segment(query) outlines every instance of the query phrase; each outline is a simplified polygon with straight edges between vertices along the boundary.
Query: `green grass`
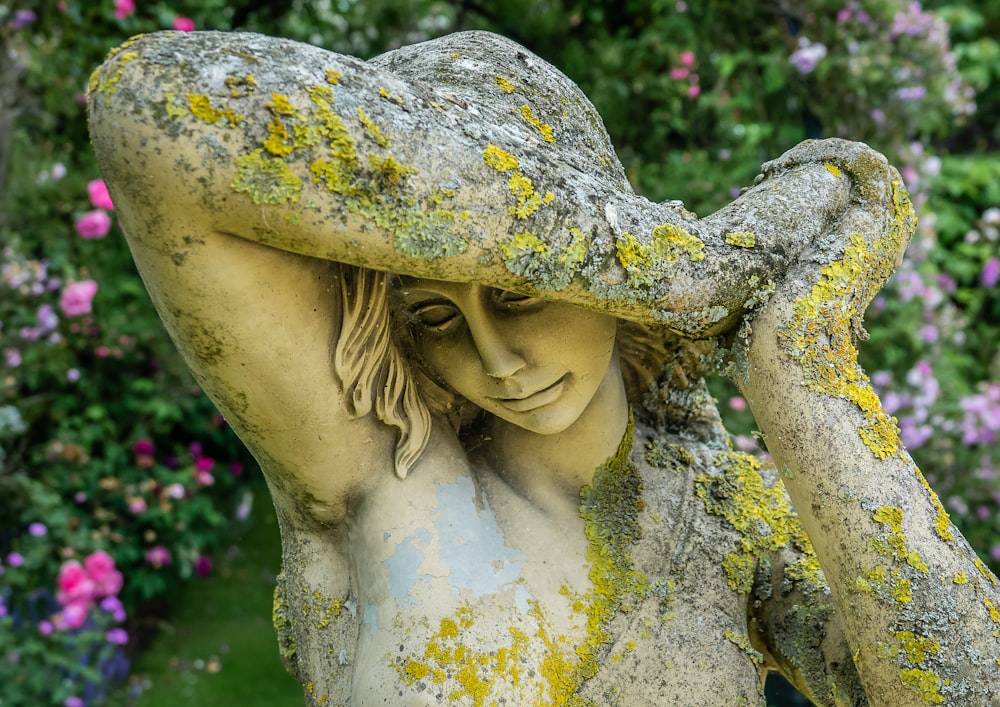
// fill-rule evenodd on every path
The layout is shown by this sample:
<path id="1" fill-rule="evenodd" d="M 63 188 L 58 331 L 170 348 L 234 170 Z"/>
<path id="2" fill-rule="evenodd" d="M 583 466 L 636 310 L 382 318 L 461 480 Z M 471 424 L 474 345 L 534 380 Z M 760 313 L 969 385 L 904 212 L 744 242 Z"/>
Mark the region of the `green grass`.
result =
<path id="1" fill-rule="evenodd" d="M 208 579 L 189 583 L 173 603 L 174 609 L 170 617 L 164 621 L 150 649 L 138 658 L 132 670 L 133 680 L 142 686 L 142 693 L 132 704 L 136 707 L 223 707 L 303 707 L 302 688 L 285 671 L 281 663 L 271 622 L 272 595 L 276 573 L 280 564 L 280 537 L 270 500 L 263 488 L 257 494 L 247 532 L 216 560 L 215 573 Z"/>

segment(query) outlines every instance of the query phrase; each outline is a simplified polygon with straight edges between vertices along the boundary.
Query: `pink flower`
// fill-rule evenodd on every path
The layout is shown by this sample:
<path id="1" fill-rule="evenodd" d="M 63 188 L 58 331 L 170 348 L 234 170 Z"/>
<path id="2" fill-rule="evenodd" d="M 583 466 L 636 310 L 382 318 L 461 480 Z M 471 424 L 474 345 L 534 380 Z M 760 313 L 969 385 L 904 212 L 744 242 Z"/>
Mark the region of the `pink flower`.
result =
<path id="1" fill-rule="evenodd" d="M 199 486 L 209 486 L 214 484 L 214 476 L 208 471 L 196 468 L 193 474 L 196 482 Z"/>
<path id="2" fill-rule="evenodd" d="M 103 550 L 98 550 L 87 557 L 84 562 L 84 566 L 95 586 L 94 597 L 115 596 L 120 590 L 123 584 L 122 574 L 116 570 L 114 559 Z"/>
<path id="3" fill-rule="evenodd" d="M 195 30 L 195 25 L 193 20 L 189 18 L 181 16 L 179 16 L 174 19 L 172 27 L 175 31 L 189 32 Z"/>
<path id="4" fill-rule="evenodd" d="M 690 75 L 690 69 L 683 67 L 675 67 L 670 70 L 669 74 L 671 79 L 677 81 L 685 79 Z"/>
<path id="5" fill-rule="evenodd" d="M 135 4 L 134 0 L 115 0 L 114 5 L 116 18 L 122 20 L 133 13 L 135 10 Z"/>
<path id="6" fill-rule="evenodd" d="M 152 441 L 148 439 L 141 439 L 134 442 L 133 449 L 134 453 L 138 455 L 153 455 L 156 450 Z"/>
<path id="7" fill-rule="evenodd" d="M 695 56 L 693 52 L 688 51 L 682 53 L 680 57 L 680 62 L 685 66 L 692 66 L 695 61 Z"/>
<path id="8" fill-rule="evenodd" d="M 96 586 L 88 571 L 77 560 L 69 560 L 62 565 L 59 573 L 57 599 L 64 608 L 76 603 L 88 604 L 95 595 Z"/>
<path id="9" fill-rule="evenodd" d="M 700 94 L 700 85 L 694 84 L 688 87 L 688 96 L 691 98 L 697 98 Z"/>
<path id="10" fill-rule="evenodd" d="M 93 280 L 84 280 L 66 285 L 61 293 L 59 305 L 64 315 L 72 317 L 91 313 L 91 305 L 98 288 L 97 283 Z"/>
<path id="11" fill-rule="evenodd" d="M 986 288 L 991 288 L 996 285 L 1000 278 L 1000 259 L 993 257 L 987 261 L 982 270 L 980 276 L 981 285 Z"/>
<path id="12" fill-rule="evenodd" d="M 165 547 L 161 545 L 157 545 L 146 551 L 145 556 L 146 561 L 154 567 L 158 569 L 171 564 L 172 560 L 169 550 Z"/>
<path id="13" fill-rule="evenodd" d="M 735 411 L 743 411 L 747 409 L 747 402 L 743 397 L 739 396 L 731 397 L 728 403 L 730 408 Z"/>
<path id="14" fill-rule="evenodd" d="M 50 635 L 53 631 L 53 627 L 52 623 L 46 620 L 44 620 L 39 622 L 38 629 L 41 634 L 46 636 Z"/>
<path id="15" fill-rule="evenodd" d="M 128 500 L 128 507 L 130 512 L 135 515 L 140 515 L 148 510 L 148 505 L 145 499 L 141 497 L 133 497 Z"/>
<path id="16" fill-rule="evenodd" d="M 97 179 L 89 182 L 87 186 L 88 195 L 93 206 L 97 209 L 102 209 L 108 211 L 114 211 L 114 205 L 109 195 L 105 182 L 101 179 Z"/>
<path id="17" fill-rule="evenodd" d="M 64 607 L 61 613 L 56 616 L 55 621 L 56 628 L 63 630 L 72 630 L 79 629 L 86 621 L 89 611 L 89 603 L 85 602 L 76 602 Z"/>
<path id="18" fill-rule="evenodd" d="M 100 209 L 97 209 L 84 213 L 74 224 L 76 230 L 81 237 L 89 240 L 96 239 L 100 239 L 106 236 L 111 226 L 111 219 L 106 211 Z"/>

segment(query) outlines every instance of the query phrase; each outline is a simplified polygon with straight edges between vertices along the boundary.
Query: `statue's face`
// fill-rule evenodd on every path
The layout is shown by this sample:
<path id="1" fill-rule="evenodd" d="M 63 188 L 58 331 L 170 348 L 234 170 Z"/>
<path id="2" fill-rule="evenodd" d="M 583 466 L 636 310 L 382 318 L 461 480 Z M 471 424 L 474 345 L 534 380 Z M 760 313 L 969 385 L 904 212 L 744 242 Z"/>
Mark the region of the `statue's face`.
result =
<path id="1" fill-rule="evenodd" d="M 469 401 L 505 421 L 540 434 L 558 433 L 573 424 L 588 407 L 609 369 L 615 350 L 616 318 L 571 306 L 482 286 L 403 277 L 399 292 L 405 314 L 417 324 L 417 348 L 438 376 Z"/>

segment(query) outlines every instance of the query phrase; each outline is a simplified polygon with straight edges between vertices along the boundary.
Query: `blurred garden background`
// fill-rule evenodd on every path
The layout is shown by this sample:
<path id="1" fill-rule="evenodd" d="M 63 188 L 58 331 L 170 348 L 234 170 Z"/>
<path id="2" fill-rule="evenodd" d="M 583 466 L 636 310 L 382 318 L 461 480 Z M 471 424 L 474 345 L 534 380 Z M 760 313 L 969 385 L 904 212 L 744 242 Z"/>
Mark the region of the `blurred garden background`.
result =
<path id="1" fill-rule="evenodd" d="M 163 29 L 242 29 L 281 35 L 363 57 L 460 29 L 486 28 L 511 37 L 560 67 L 584 89 L 603 116 L 634 187 L 652 199 L 680 198 L 701 215 L 720 207 L 751 182 L 761 163 L 808 137 L 838 136 L 867 141 L 900 167 L 921 216 L 919 230 L 897 275 L 870 310 L 862 359 L 889 412 L 897 417 L 907 445 L 956 522 L 994 571 L 1000 569 L 1000 169 L 1000 4 L 989 0 L 914 3 L 897 0 L 689 0 L 0 0 L 0 707 L 139 705 L 298 705 L 301 691 L 282 671 L 269 622 L 271 589 L 280 558 L 277 531 L 260 472 L 185 371 L 163 331 L 131 262 L 88 142 L 85 92 L 89 76 L 108 50 L 134 34 Z M 757 449 L 745 402 L 722 381 L 713 388 L 739 448 Z M 797 703 L 771 687 L 773 704 Z"/>

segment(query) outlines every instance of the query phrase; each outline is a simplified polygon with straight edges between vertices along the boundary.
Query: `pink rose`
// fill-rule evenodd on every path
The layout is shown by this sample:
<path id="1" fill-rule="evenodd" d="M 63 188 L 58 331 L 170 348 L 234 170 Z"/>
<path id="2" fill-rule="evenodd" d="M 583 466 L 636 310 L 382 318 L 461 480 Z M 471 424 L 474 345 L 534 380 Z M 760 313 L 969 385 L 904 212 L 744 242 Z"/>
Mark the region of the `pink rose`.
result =
<path id="1" fill-rule="evenodd" d="M 106 211 L 98 209 L 87 212 L 77 219 L 74 225 L 76 230 L 81 237 L 88 240 L 99 239 L 105 237 L 110 229 L 112 221 L 110 217 Z"/>
<path id="2" fill-rule="evenodd" d="M 97 283 L 93 280 L 85 280 L 66 285 L 61 293 L 59 306 L 64 314 L 71 317 L 84 315 L 91 312 L 91 305 L 98 288 Z"/>
<path id="3" fill-rule="evenodd" d="M 105 181 L 98 179 L 89 182 L 87 186 L 88 195 L 92 204 L 95 208 L 110 211 L 114 211 L 114 205 L 109 195 Z"/>
<path id="4" fill-rule="evenodd" d="M 179 16 L 174 19 L 172 27 L 175 31 L 189 32 L 195 30 L 195 25 L 193 20 L 189 18 L 181 16 Z"/>
<path id="5" fill-rule="evenodd" d="M 73 604 L 88 604 L 95 594 L 95 585 L 86 569 L 77 560 L 69 560 L 62 565 L 59 573 L 57 599 L 62 606 L 67 607 Z"/>
<path id="6" fill-rule="evenodd" d="M 94 597 L 103 597 L 116 595 L 121 589 L 123 582 L 122 574 L 116 570 L 114 559 L 103 550 L 98 550 L 87 557 L 84 562 L 84 566 L 94 584 Z"/>
<path id="7" fill-rule="evenodd" d="M 115 0 L 114 4 L 115 14 L 120 21 L 124 19 L 135 11 L 135 4 L 134 0 Z"/>
<path id="8" fill-rule="evenodd" d="M 63 611 L 55 617 L 55 627 L 62 630 L 72 630 L 79 629 L 86 621 L 89 611 L 89 603 L 83 602 L 74 602 L 64 607 Z"/>

